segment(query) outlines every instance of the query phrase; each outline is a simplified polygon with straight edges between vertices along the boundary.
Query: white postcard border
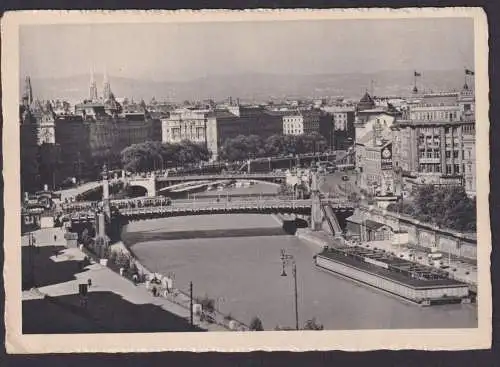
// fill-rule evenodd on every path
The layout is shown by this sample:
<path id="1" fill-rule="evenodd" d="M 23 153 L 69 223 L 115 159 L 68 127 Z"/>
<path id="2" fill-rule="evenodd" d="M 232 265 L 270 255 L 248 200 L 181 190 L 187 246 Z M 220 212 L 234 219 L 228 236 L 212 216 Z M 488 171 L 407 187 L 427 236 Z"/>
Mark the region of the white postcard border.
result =
<path id="1" fill-rule="evenodd" d="M 491 348 L 491 298 L 490 265 L 491 240 L 488 197 L 489 191 L 488 38 L 486 14 L 479 8 L 416 8 L 399 10 L 379 9 L 311 10 L 199 11 L 106 11 L 102 12 L 86 11 L 23 11 L 4 14 L 2 21 L 2 79 L 4 124 L 3 135 L 3 154 L 5 191 L 4 202 L 5 213 L 4 246 L 5 255 L 4 272 L 6 299 L 5 317 L 6 333 L 6 349 L 10 353 L 128 352 L 179 351 L 215 351 L 234 352 L 258 350 L 273 351 L 281 350 L 286 351 L 332 350 L 361 351 L 380 349 L 459 350 Z M 268 21 L 336 19 L 375 19 L 414 18 L 421 17 L 466 17 L 474 19 L 475 41 L 476 137 L 477 176 L 478 244 L 478 329 L 418 329 L 396 330 L 317 331 L 223 332 L 195 333 L 74 334 L 62 335 L 21 335 L 20 210 L 19 199 L 20 195 L 19 182 L 20 173 L 19 122 L 18 98 L 19 94 L 19 26 L 32 24 L 99 23 L 250 21 Z"/>

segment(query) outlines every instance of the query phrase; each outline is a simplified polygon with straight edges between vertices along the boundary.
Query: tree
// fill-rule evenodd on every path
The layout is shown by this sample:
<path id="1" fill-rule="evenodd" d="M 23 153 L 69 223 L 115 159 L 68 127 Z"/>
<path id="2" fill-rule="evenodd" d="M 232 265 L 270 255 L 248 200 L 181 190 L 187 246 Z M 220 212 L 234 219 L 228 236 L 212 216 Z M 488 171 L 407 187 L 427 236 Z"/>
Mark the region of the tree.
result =
<path id="1" fill-rule="evenodd" d="M 205 295 L 203 298 L 197 300 L 198 303 L 202 305 L 202 307 L 203 311 L 210 312 L 214 312 L 215 308 L 215 300 L 210 298 L 209 297 Z"/>
<path id="2" fill-rule="evenodd" d="M 433 185 L 425 185 L 417 188 L 414 193 L 414 199 L 410 202 L 406 201 L 395 204 L 390 204 L 387 208 L 388 210 L 409 215 L 420 221 L 431 223 L 435 225 L 460 231 L 476 231 L 476 200 L 468 197 L 463 186 L 453 186 L 437 187 Z"/>
<path id="3" fill-rule="evenodd" d="M 262 322 L 259 317 L 254 317 L 251 321 L 249 327 L 250 330 L 253 331 L 262 331 L 264 330 Z"/>

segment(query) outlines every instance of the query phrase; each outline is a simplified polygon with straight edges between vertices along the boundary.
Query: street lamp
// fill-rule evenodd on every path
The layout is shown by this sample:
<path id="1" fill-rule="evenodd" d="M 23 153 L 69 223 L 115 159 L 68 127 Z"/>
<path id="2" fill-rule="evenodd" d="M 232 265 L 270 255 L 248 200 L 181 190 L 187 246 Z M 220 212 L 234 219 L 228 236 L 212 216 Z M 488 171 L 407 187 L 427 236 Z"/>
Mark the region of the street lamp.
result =
<path id="1" fill-rule="evenodd" d="M 294 291 L 295 319 L 296 327 L 295 325 L 296 330 L 299 330 L 298 304 L 297 278 L 297 272 L 295 258 L 291 255 L 287 254 L 285 250 L 281 248 L 281 254 L 280 258 L 282 262 L 282 270 L 281 277 L 287 277 L 286 268 L 287 265 L 291 264 L 292 268 L 292 274 L 294 278 Z"/>
<path id="2" fill-rule="evenodd" d="M 29 252 L 28 250 L 29 255 L 30 271 L 30 285 L 31 287 L 35 287 L 35 270 L 34 272 L 35 267 L 34 260 L 36 239 L 31 231 L 28 234 L 28 244 Z"/>
<path id="3" fill-rule="evenodd" d="M 164 167 L 164 162 L 163 158 L 161 154 L 159 154 L 158 157 L 160 158 L 161 164 L 160 172 L 163 173 Z"/>

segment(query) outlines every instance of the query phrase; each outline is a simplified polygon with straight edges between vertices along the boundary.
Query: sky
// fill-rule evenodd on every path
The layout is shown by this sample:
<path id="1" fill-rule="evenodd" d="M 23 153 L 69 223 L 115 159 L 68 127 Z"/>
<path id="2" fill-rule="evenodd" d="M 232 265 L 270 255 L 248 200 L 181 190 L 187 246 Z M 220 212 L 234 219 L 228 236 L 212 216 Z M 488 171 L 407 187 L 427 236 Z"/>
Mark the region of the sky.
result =
<path id="1" fill-rule="evenodd" d="M 184 81 L 216 75 L 259 73 L 306 75 L 317 74 L 368 73 L 390 70 L 453 70 L 473 67 L 474 53 L 473 19 L 461 18 L 431 19 L 285 21 L 263 22 L 151 24 L 49 25 L 22 26 L 20 33 L 20 76 L 27 75 L 36 78 L 69 77 L 88 73 L 92 67 L 98 75 L 106 71 L 110 76 L 165 81 Z"/>

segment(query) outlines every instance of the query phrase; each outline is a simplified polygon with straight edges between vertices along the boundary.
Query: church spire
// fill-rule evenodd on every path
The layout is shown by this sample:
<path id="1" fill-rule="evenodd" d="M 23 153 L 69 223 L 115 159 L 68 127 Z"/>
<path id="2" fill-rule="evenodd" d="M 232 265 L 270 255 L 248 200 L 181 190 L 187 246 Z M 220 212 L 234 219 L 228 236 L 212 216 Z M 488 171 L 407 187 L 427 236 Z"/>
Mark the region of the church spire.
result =
<path id="1" fill-rule="evenodd" d="M 103 99 L 105 100 L 109 100 L 111 97 L 111 92 L 110 83 L 108 77 L 106 67 L 104 71 L 103 82 Z"/>
<path id="2" fill-rule="evenodd" d="M 94 70 L 92 66 L 90 73 L 90 82 L 89 97 L 91 101 L 96 101 L 97 99 L 97 89 L 96 82 L 94 76 Z"/>
<path id="3" fill-rule="evenodd" d="M 25 81 L 25 83 L 23 95 L 23 104 L 27 107 L 31 106 L 33 102 L 33 96 L 31 83 L 30 78 L 29 76 L 26 76 Z"/>

